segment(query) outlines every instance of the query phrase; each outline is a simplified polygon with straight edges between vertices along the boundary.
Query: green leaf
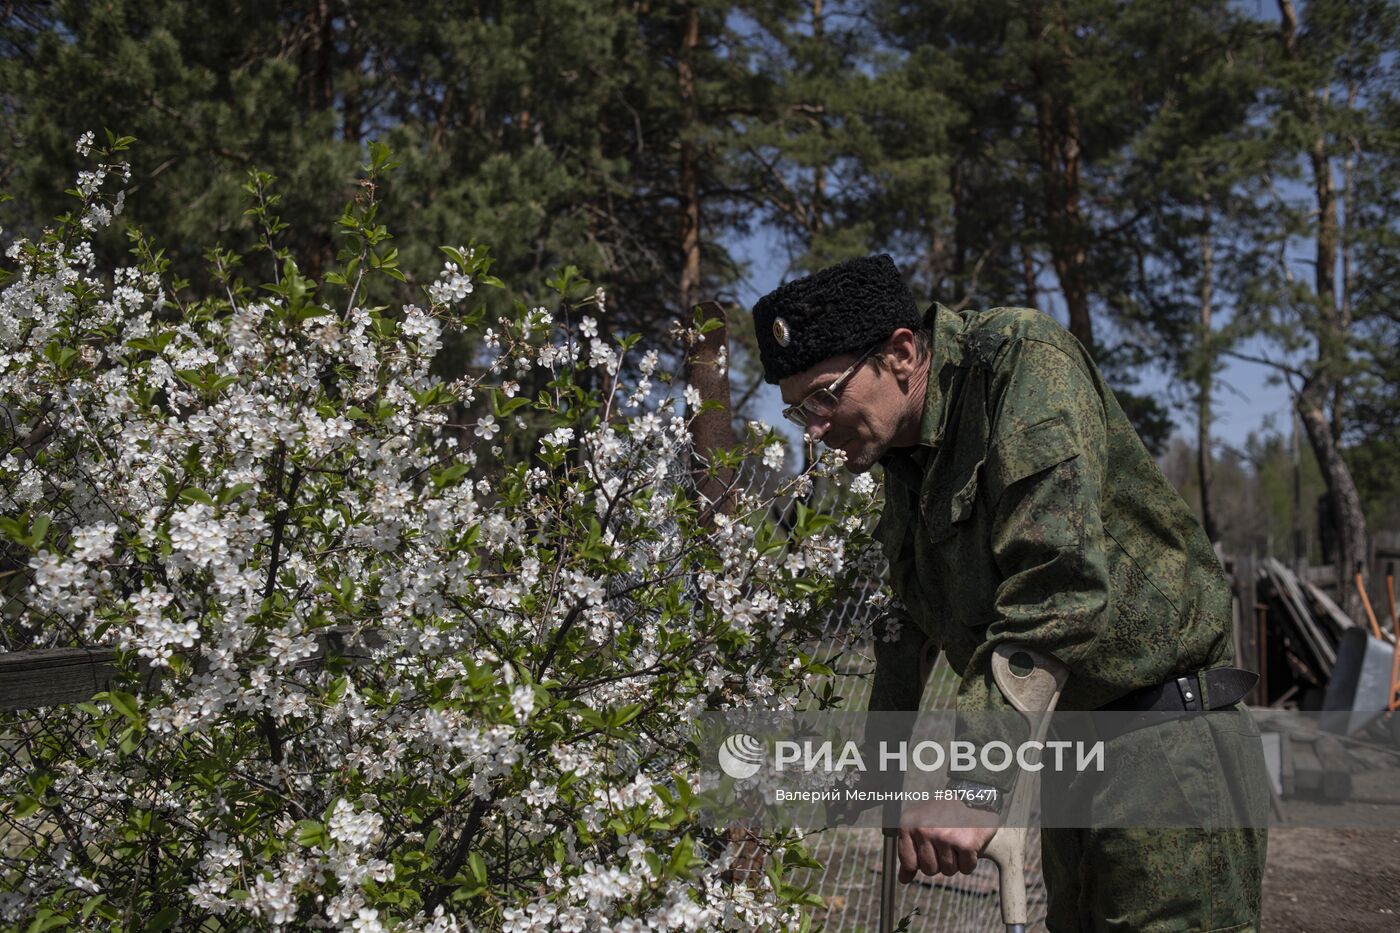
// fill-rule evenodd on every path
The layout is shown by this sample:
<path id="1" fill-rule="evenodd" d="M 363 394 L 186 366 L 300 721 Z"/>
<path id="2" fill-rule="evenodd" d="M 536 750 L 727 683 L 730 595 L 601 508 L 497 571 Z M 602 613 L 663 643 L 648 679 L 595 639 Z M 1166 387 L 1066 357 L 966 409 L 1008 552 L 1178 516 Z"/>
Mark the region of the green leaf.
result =
<path id="1" fill-rule="evenodd" d="M 587 284 L 580 279 L 580 270 L 575 266 L 569 265 L 557 271 L 555 275 L 546 281 L 546 286 L 566 297 L 571 288 L 578 284 Z"/>
<path id="2" fill-rule="evenodd" d="M 399 163 L 391 161 L 391 151 L 388 145 L 381 141 L 373 140 L 368 143 L 370 159 L 367 169 L 372 172 L 380 172 L 389 171 L 397 167 Z"/>
<path id="3" fill-rule="evenodd" d="M 139 702 L 135 696 L 121 691 L 110 691 L 103 694 L 99 694 L 94 699 L 106 700 L 114 709 L 132 722 L 139 722 L 141 718 L 139 710 Z"/>
<path id="4" fill-rule="evenodd" d="M 668 875 L 680 875 L 688 873 L 694 860 L 694 841 L 687 833 L 677 843 L 673 849 L 666 870 Z"/>
<path id="5" fill-rule="evenodd" d="M 532 404 L 532 400 L 525 397 L 516 397 L 508 399 L 499 405 L 499 412 L 502 417 L 509 416 L 520 409 Z"/>
<path id="6" fill-rule="evenodd" d="M 83 920 L 87 920 L 102 902 L 105 898 L 105 894 L 97 894 L 86 899 L 82 908 L 80 916 Z"/>
<path id="7" fill-rule="evenodd" d="M 251 483 L 238 483 L 225 488 L 219 492 L 218 499 L 218 504 L 225 505 L 232 501 L 255 486 Z"/>
<path id="8" fill-rule="evenodd" d="M 207 383 L 206 378 L 199 370 L 184 369 L 175 371 L 177 376 L 183 381 L 195 388 L 203 390 Z"/>
<path id="9" fill-rule="evenodd" d="M 54 913 L 50 908 L 40 908 L 34 918 L 26 929 L 26 933 L 39 933 L 68 925 L 71 921 L 65 916 Z"/>
<path id="10" fill-rule="evenodd" d="M 450 467 L 434 470 L 430 474 L 436 489 L 442 489 L 455 484 L 469 473 L 469 467 L 464 464 L 456 464 Z"/>
<path id="11" fill-rule="evenodd" d="M 349 684 L 349 678 L 343 675 L 334 680 L 325 694 L 325 700 L 327 704 L 335 704 L 346 694 Z"/>
<path id="12" fill-rule="evenodd" d="M 187 487 L 180 492 L 179 501 L 186 503 L 200 503 L 212 506 L 215 505 L 215 500 L 207 493 L 196 487 Z"/>
<path id="13" fill-rule="evenodd" d="M 18 520 L 7 517 L 0 517 L 0 532 L 4 532 L 5 536 L 18 543 L 24 544 L 27 534 L 27 529 L 25 524 L 23 524 Z"/>
<path id="14" fill-rule="evenodd" d="M 630 704 L 614 711 L 609 718 L 611 728 L 618 728 L 625 725 L 633 720 L 639 715 L 643 708 L 642 704 Z"/>
<path id="15" fill-rule="evenodd" d="M 173 926 L 181 917 L 181 913 L 177 907 L 167 907 L 154 915 L 144 928 L 144 933 L 159 933 Z"/>
<path id="16" fill-rule="evenodd" d="M 294 839 L 299 845 L 310 848 L 321 847 L 329 843 L 329 838 L 324 825 L 320 822 L 312 820 L 302 820 L 297 823 L 295 830 Z"/>
<path id="17" fill-rule="evenodd" d="M 487 873 L 485 861 L 479 852 L 472 852 L 468 860 L 471 873 L 478 884 L 484 886 L 487 882 Z"/>
<path id="18" fill-rule="evenodd" d="M 26 542 L 31 549 L 37 550 L 42 543 L 51 524 L 50 516 L 45 515 L 39 515 L 33 521 L 30 526 L 30 533 Z"/>

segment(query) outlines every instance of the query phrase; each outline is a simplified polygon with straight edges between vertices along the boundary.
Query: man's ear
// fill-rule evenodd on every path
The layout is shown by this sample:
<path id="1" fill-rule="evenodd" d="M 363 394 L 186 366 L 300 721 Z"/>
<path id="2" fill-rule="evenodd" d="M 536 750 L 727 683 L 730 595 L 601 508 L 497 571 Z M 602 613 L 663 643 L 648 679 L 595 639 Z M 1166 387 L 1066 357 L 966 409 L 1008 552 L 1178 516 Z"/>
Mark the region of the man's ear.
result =
<path id="1" fill-rule="evenodd" d="M 893 332 L 886 347 L 886 356 L 892 373 L 897 379 L 907 380 L 914 374 L 918 365 L 918 353 L 917 342 L 912 329 L 900 328 Z"/>

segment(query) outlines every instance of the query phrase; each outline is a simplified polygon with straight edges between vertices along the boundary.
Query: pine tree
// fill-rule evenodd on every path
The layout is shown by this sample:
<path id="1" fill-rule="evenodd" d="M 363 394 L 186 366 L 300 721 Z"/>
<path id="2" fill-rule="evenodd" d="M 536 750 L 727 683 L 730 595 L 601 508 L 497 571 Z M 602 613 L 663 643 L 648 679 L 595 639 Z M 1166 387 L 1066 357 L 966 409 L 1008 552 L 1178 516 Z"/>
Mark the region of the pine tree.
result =
<path id="1" fill-rule="evenodd" d="M 1389 136 L 1382 103 L 1396 76 L 1391 50 L 1400 36 L 1400 8 L 1387 0 L 1357 3 L 1316 0 L 1299 12 L 1289 0 L 1279 0 L 1278 53 L 1271 97 L 1275 174 L 1299 196 L 1285 190 L 1276 209 L 1278 220 L 1265 243 L 1277 250 L 1278 262 L 1261 270 L 1256 283 L 1260 324 L 1282 353 L 1270 360 L 1290 382 L 1299 419 L 1326 481 L 1330 507 L 1338 525 L 1337 579 L 1343 607 L 1359 620 L 1359 600 L 1350 582 L 1353 566 L 1367 559 L 1366 517 L 1357 485 L 1344 455 L 1350 391 L 1359 377 L 1356 283 L 1393 266 L 1394 217 L 1366 213 L 1357 194 L 1363 179 L 1368 189 L 1394 181 L 1393 176 L 1371 179 L 1376 169 L 1365 156 Z M 1311 275 L 1296 274 L 1289 249 L 1301 241 L 1310 251 Z M 1375 314 L 1375 303 L 1367 303 L 1367 315 Z"/>

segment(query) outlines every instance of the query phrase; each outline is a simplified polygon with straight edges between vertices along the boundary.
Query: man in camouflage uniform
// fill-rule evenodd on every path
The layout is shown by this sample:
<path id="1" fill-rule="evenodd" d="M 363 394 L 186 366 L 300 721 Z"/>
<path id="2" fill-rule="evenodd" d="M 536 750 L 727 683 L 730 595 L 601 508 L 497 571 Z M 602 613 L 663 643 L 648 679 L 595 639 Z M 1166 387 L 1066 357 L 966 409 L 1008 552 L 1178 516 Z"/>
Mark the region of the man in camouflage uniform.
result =
<path id="1" fill-rule="evenodd" d="M 789 416 L 814 440 L 846 453 L 846 466 L 856 474 L 883 464 L 886 502 L 878 536 L 888 558 L 893 589 L 909 613 L 895 640 L 879 643 L 871 710 L 915 710 L 922 694 L 921 645 L 934 640 L 960 676 L 959 712 L 1010 709 L 989 671 L 992 651 L 1001 642 L 1025 643 L 1057 657 L 1069 670 L 1060 709 L 1134 708 L 1146 690 L 1158 697 L 1181 676 L 1227 668 L 1232 660 L 1230 593 L 1212 547 L 1185 503 L 1160 472 L 1083 347 L 1049 316 L 1016 307 L 956 314 L 936 303 L 922 316 L 888 255 L 855 260 L 781 286 L 758 302 L 753 313 L 766 380 L 780 386 Z M 1044 829 L 1043 856 L 1051 930 L 1250 930 L 1257 926 L 1266 838 L 1264 829 L 1085 829 Z M 900 877 L 971 870 L 997 825 L 983 816 L 950 826 L 914 826 L 900 830 Z M 1145 782 L 1160 782 L 1169 753 L 1156 726 L 1115 737 L 1110 754 L 1137 765 Z M 1089 790 L 1095 805 L 1109 807 L 1145 789 L 1120 774 L 1114 781 Z M 1175 768 L 1175 793 L 1191 798 L 1212 768 Z M 1201 748 L 1228 748 L 1200 717 L 1187 723 Z M 1206 697 L 1204 709 L 1234 706 L 1237 696 Z"/>

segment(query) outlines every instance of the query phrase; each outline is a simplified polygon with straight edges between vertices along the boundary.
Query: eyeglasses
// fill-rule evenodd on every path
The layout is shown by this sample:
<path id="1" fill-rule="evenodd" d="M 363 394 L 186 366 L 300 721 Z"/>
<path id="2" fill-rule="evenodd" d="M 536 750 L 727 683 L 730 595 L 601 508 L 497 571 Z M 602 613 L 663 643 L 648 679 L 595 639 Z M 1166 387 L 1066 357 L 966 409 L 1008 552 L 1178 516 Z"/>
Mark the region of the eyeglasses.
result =
<path id="1" fill-rule="evenodd" d="M 813 419 L 828 419 L 835 411 L 839 404 L 840 395 L 857 370 L 883 345 L 883 341 L 869 349 L 854 363 L 826 387 L 817 388 L 798 402 L 785 408 L 782 413 L 784 418 L 805 431 Z"/>

